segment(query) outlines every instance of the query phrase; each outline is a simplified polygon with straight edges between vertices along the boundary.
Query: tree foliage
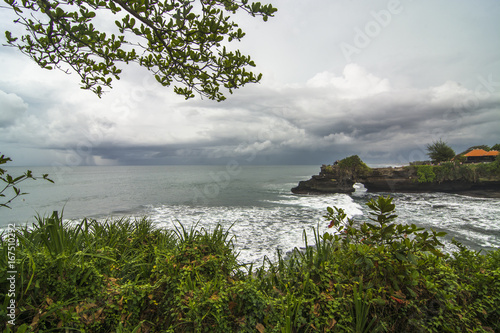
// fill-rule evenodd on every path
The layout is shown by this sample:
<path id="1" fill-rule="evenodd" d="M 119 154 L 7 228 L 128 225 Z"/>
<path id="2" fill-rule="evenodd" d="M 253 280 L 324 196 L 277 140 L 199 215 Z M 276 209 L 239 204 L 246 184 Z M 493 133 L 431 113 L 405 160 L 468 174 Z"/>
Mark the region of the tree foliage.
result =
<path id="1" fill-rule="evenodd" d="M 462 155 L 465 154 L 466 154 L 473 150 L 477 149 L 481 149 L 486 151 L 490 151 L 492 149 L 487 145 L 476 145 L 478 146 L 473 146 L 468 148 L 468 149 L 461 153 Z"/>
<path id="2" fill-rule="evenodd" d="M 428 155 L 434 162 L 441 162 L 451 160 L 455 155 L 455 153 L 453 149 L 446 143 L 441 140 L 434 142 L 433 144 L 427 145 Z"/>
<path id="3" fill-rule="evenodd" d="M 343 159 L 338 162 L 338 165 L 342 170 L 350 172 L 354 175 L 361 176 L 363 176 L 367 174 L 371 171 L 371 168 L 366 165 L 361 159 L 358 155 L 353 155 Z"/>
<path id="4" fill-rule="evenodd" d="M 427 165 L 420 165 L 415 167 L 417 170 L 417 175 L 418 179 L 417 179 L 419 183 L 432 183 L 435 179 L 436 176 L 433 170 L 433 166 Z"/>
<path id="5" fill-rule="evenodd" d="M 28 194 L 20 190 L 18 184 L 29 179 L 34 180 L 38 179 L 34 177 L 31 170 L 27 170 L 24 174 L 16 177 L 14 177 L 6 172 L 8 171 L 0 167 L 0 182 L 4 184 L 0 186 L 0 207 L 12 208 L 9 205 L 13 200 L 20 196 Z M 0 158 L 0 165 L 5 164 L 12 160 L 8 157 L 1 155 Z M 43 174 L 41 178 L 53 183 L 53 181 L 48 178 L 48 174 Z M 10 195 L 6 195 L 7 192 L 11 193 Z"/>
<path id="6" fill-rule="evenodd" d="M 245 12 L 253 16 L 261 16 L 265 22 L 278 10 L 271 5 L 263 5 L 259 2 L 251 3 L 247 0 L 158 0 L 104 1 L 95 0 L 39 1 L 24 1 L 4 0 L 18 17 L 14 22 L 24 26 L 27 33 L 18 38 L 9 31 L 5 32 L 8 44 L 17 48 L 45 69 L 57 68 L 67 72 L 75 71 L 80 77 L 83 89 L 88 89 L 101 96 L 105 87 L 111 88 L 112 79 L 120 79 L 121 71 L 120 64 L 136 63 L 152 72 L 157 81 L 166 87 L 174 83 L 174 91 L 188 99 L 196 93 L 214 100 L 220 101 L 225 99 L 221 87 L 231 92 L 247 83 L 259 82 L 261 74 L 256 75 L 245 68 L 256 66 L 249 56 L 227 49 L 228 42 L 241 40 L 245 34 L 230 17 L 238 12 Z M 114 16 L 114 28 L 108 25 L 110 13 Z"/>

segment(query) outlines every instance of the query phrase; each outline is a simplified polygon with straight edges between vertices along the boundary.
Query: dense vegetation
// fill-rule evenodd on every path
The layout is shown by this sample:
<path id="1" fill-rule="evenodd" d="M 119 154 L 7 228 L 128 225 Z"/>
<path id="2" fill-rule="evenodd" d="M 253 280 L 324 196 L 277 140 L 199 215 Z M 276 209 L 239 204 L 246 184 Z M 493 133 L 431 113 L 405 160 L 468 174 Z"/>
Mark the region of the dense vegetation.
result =
<path id="1" fill-rule="evenodd" d="M 438 182 L 458 180 L 463 180 L 471 182 L 476 182 L 480 180 L 495 180 L 500 179 L 500 155 L 498 155 L 494 162 L 486 163 L 478 163 L 462 164 L 459 162 L 445 162 L 438 165 L 413 165 L 405 167 L 416 171 L 417 177 L 417 181 L 421 183 L 432 182 Z"/>
<path id="2" fill-rule="evenodd" d="M 360 159 L 358 155 L 353 155 L 351 156 L 343 159 L 338 162 L 338 165 L 341 170 L 344 170 L 352 172 L 353 174 L 360 175 L 360 176 L 365 175 L 371 171 L 371 169 Z"/>
<path id="3" fill-rule="evenodd" d="M 456 243 L 458 250 L 450 254 L 443 253 L 439 238 L 444 234 L 423 230 L 413 225 L 398 224 L 392 199 L 380 197 L 367 203 L 372 211 L 372 221 L 362 224 L 347 218 L 341 208 L 328 208 L 325 218 L 335 232 L 321 235 L 315 230 L 313 246 L 305 238 L 306 248 L 258 267 L 240 265 L 228 230 L 195 228 L 187 230 L 180 226 L 174 231 L 158 229 L 147 219 L 133 220 L 124 219 L 104 222 L 86 219 L 77 224 L 65 222 L 56 214 L 48 218 L 38 218 L 32 227 L 16 228 L 16 328 L 21 331 L 151 332 L 383 332 L 500 332 L 500 250 L 481 254 Z M 4 234 L 1 241 L 0 296 L 7 300 L 5 292 L 9 287 L 7 267 L 8 237 Z M 10 331 L 6 321 L 11 320 L 3 306 L 0 315 L 1 330 Z"/>
<path id="4" fill-rule="evenodd" d="M 343 159 L 339 161 L 336 161 L 335 165 L 337 165 L 338 170 L 342 171 L 343 174 L 348 175 L 366 176 L 372 169 L 366 165 L 360 158 L 358 155 L 353 155 Z M 329 173 L 334 173 L 334 166 L 330 165 L 324 165 L 322 168 L 323 171 Z"/>

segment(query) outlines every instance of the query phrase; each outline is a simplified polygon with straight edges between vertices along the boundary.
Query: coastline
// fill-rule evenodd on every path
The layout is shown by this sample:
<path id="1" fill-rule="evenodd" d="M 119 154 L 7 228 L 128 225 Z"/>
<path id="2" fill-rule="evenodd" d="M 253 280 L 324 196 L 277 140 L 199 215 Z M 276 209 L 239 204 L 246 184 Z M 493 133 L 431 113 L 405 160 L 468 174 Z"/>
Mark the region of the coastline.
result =
<path id="1" fill-rule="evenodd" d="M 376 193 L 380 192 L 389 193 L 431 193 L 438 192 L 486 198 L 500 198 L 500 178 L 495 172 L 489 172 L 489 166 L 470 164 L 458 164 L 450 162 L 440 165 L 428 165 L 375 168 L 369 168 L 356 155 L 343 160 L 338 164 L 321 166 L 320 173 L 312 176 L 309 180 L 299 182 L 297 186 L 290 190 L 295 194 L 314 194 L 337 193 L 349 194 L 354 192 L 353 184 L 362 183 L 368 192 Z"/>

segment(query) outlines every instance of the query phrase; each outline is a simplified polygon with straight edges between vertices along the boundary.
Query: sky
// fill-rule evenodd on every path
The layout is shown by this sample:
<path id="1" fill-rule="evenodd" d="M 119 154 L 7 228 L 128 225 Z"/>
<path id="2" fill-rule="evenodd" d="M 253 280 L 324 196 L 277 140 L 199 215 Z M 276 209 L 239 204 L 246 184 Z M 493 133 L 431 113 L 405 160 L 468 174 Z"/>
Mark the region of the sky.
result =
<path id="1" fill-rule="evenodd" d="M 0 46 L 0 153 L 12 158 L 12 165 L 26 166 L 49 165 L 63 168 L 84 165 L 224 164 L 327 164 L 355 154 L 370 165 L 402 165 L 411 161 L 428 159 L 426 146 L 438 140 L 446 141 L 458 154 L 473 145 L 493 145 L 500 142 L 500 2 L 495 0 L 467 1 L 429 1 L 276 0 L 271 2 L 279 11 L 268 22 L 246 15 L 238 15 L 234 18 L 246 34 L 242 41 L 229 44 L 251 56 L 257 66 L 252 71 L 263 74 L 262 82 L 237 89 L 225 102 L 215 102 L 198 96 L 188 101 L 172 92 L 172 88 L 160 86 L 147 71 L 134 65 L 124 66 L 122 78 L 100 99 L 92 92 L 80 89 L 78 76 L 42 69 L 15 48 Z M 0 7 L 1 30 L 20 31 L 12 22 L 11 13 Z M 6 44 L 2 32 L 0 42 Z"/>

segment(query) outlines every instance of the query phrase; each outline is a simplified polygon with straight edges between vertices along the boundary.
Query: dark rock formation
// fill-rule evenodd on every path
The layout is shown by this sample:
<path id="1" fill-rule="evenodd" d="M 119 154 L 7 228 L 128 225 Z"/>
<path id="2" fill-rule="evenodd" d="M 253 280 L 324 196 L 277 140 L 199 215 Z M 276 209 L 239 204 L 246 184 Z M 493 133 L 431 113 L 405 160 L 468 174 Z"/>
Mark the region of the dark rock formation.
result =
<path id="1" fill-rule="evenodd" d="M 416 169 L 409 167 L 387 168 L 374 168 L 369 172 L 359 175 L 352 171 L 343 169 L 336 165 L 332 166 L 323 165 L 319 175 L 315 175 L 309 180 L 299 182 L 298 186 L 290 190 L 296 194 L 346 193 L 354 193 L 353 184 L 357 182 L 362 183 L 368 192 L 445 192 L 487 197 L 500 197 L 500 181 L 496 180 L 478 180 L 472 181 L 464 179 L 447 180 L 439 182 L 419 182 Z"/>
<path id="2" fill-rule="evenodd" d="M 320 175 L 314 175 L 310 180 L 306 181 L 300 181 L 297 187 L 292 188 L 292 192 L 296 194 L 310 194 L 333 193 L 351 193 L 355 190 L 353 187 L 354 182 L 350 181 L 340 181 L 336 179 L 327 177 Z"/>
<path id="3" fill-rule="evenodd" d="M 335 166 L 331 166 L 323 165 L 319 175 L 314 175 L 310 180 L 304 181 L 300 181 L 297 187 L 291 189 L 294 194 L 310 194 L 333 193 L 350 193 L 354 192 L 353 186 L 356 181 L 352 176 Z"/>

